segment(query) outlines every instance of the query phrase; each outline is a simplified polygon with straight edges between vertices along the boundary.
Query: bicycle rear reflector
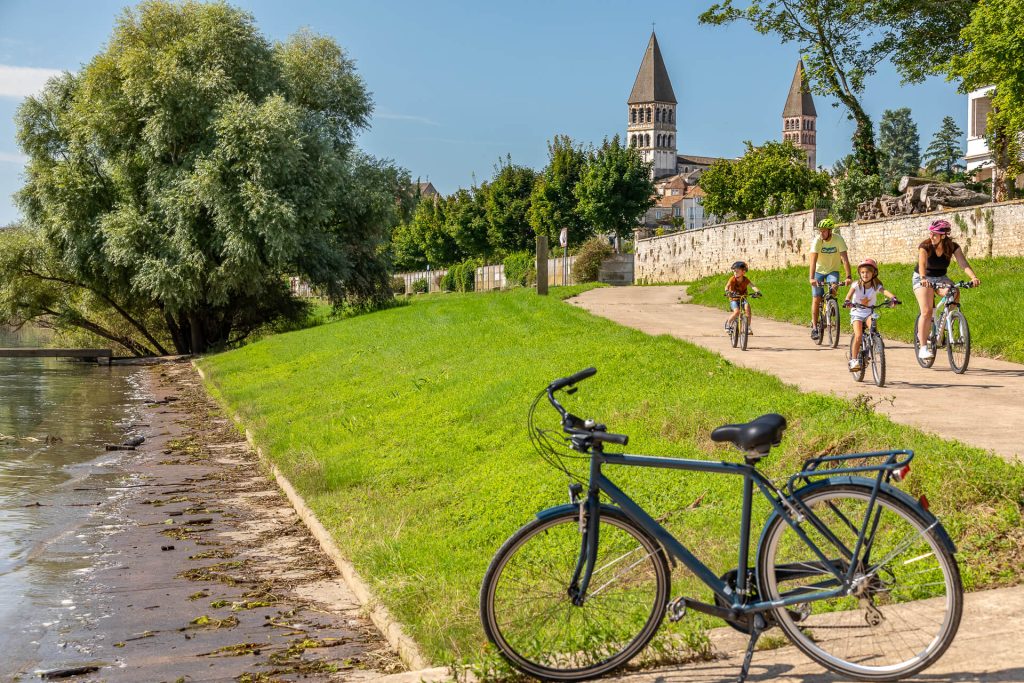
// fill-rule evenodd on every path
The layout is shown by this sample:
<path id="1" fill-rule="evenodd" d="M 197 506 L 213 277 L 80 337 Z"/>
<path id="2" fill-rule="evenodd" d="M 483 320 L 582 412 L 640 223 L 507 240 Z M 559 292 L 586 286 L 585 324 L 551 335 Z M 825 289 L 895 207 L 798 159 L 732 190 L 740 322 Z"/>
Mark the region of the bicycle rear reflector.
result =
<path id="1" fill-rule="evenodd" d="M 904 481 L 909 475 L 911 469 L 909 464 L 905 464 L 902 468 L 894 471 L 892 475 L 896 482 L 900 482 Z"/>
<path id="2" fill-rule="evenodd" d="M 930 504 L 926 496 L 922 494 L 919 498 L 918 501 L 922 507 L 926 510 L 930 510 Z"/>

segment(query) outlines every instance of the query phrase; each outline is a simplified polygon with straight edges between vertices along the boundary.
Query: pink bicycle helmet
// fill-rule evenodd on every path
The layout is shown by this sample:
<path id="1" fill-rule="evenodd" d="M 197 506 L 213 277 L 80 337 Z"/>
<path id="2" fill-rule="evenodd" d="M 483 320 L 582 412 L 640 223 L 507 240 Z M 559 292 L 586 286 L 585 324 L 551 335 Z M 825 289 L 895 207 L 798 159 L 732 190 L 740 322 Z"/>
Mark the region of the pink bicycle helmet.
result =
<path id="1" fill-rule="evenodd" d="M 949 222 L 943 219 L 937 219 L 930 224 L 929 228 L 929 232 L 944 235 L 949 235 L 951 232 L 951 226 Z"/>
<path id="2" fill-rule="evenodd" d="M 868 266 L 872 268 L 877 274 L 878 270 L 878 266 L 876 260 L 869 258 L 863 260 L 857 265 L 858 269 L 863 266 Z"/>

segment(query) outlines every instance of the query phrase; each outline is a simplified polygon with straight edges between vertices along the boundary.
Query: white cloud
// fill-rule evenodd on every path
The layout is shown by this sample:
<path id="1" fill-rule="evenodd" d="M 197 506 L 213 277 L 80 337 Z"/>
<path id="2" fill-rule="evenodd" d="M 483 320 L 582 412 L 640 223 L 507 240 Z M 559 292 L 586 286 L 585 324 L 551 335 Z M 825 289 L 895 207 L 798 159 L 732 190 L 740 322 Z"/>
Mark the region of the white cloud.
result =
<path id="1" fill-rule="evenodd" d="M 62 73 L 58 70 L 38 68 L 13 66 L 0 64 L 0 97 L 8 97 L 21 98 L 36 94 L 41 91 L 47 80 Z"/>
<path id="2" fill-rule="evenodd" d="M 23 164 L 28 161 L 28 157 L 19 153 L 12 153 L 0 151 L 0 163 L 6 163 Z"/>

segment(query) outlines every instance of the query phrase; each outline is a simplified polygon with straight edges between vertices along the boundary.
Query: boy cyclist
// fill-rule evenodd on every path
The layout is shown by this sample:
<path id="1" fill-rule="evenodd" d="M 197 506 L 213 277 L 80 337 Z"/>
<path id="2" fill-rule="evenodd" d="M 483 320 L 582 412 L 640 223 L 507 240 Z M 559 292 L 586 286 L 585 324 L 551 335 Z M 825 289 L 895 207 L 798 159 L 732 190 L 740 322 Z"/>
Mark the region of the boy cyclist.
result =
<path id="1" fill-rule="evenodd" d="M 849 370 L 853 372 L 861 370 L 860 354 L 863 332 L 867 321 L 877 319 L 878 315 L 870 308 L 854 308 L 853 304 L 859 304 L 863 306 L 876 306 L 878 302 L 878 295 L 882 294 L 892 301 L 893 306 L 899 302 L 895 295 L 884 288 L 878 277 L 878 268 L 875 260 L 869 258 L 862 261 L 858 266 L 858 282 L 849 289 L 844 302 L 844 307 L 851 307 L 851 325 L 853 330 L 852 357 L 849 363 Z"/>
<path id="2" fill-rule="evenodd" d="M 809 251 L 809 280 L 812 287 L 812 312 L 811 338 L 817 340 L 819 336 L 818 323 L 819 311 L 824 293 L 823 283 L 838 283 L 841 264 L 846 272 L 845 285 L 851 285 L 851 269 L 847 251 L 847 246 L 842 236 L 835 232 L 835 224 L 833 219 L 825 218 L 818 223 L 817 229 L 819 234 L 814 240 Z"/>
<path id="3" fill-rule="evenodd" d="M 726 284 L 725 291 L 730 298 L 730 308 L 732 313 L 725 323 L 725 330 L 728 335 L 732 333 L 733 325 L 740 313 L 740 297 L 748 295 L 748 288 L 752 290 L 754 294 L 759 295 L 761 291 L 746 277 L 747 265 L 744 261 L 737 261 L 732 266 L 733 274 Z M 749 323 L 751 312 L 749 303 L 744 302 L 745 312 Z M 747 334 L 752 334 L 748 323 Z"/>

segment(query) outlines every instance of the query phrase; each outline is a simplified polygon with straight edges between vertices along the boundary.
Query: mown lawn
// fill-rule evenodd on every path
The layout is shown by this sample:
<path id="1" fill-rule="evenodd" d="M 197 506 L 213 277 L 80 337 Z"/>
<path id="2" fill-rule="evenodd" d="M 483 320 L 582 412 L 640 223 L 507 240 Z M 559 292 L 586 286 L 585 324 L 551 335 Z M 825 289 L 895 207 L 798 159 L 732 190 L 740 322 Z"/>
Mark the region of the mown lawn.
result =
<path id="1" fill-rule="evenodd" d="M 557 294 L 544 298 L 528 292 L 419 296 L 404 306 L 274 337 L 201 361 L 214 393 L 242 417 L 271 458 L 280 465 L 381 598 L 435 662 L 477 662 L 488 657 L 477 614 L 477 593 L 488 561 L 504 539 L 540 509 L 567 501 L 566 479 L 531 451 L 525 428 L 527 407 L 550 380 L 593 364 L 600 371 L 566 402 L 579 415 L 595 417 L 631 437 L 630 452 L 738 461 L 739 454 L 709 441 L 712 427 L 775 410 L 791 422 L 783 445 L 761 464 L 775 478 L 794 470 L 804 458 L 821 453 L 903 447 L 917 450 L 914 472 L 904 486 L 916 496 L 925 492 L 959 545 L 966 585 L 973 589 L 1018 583 L 1024 544 L 1021 522 L 1024 470 L 979 450 L 923 434 L 841 399 L 799 392 L 768 375 L 738 368 L 721 357 L 669 336 L 651 337 L 560 302 Z M 608 469 L 611 477 L 680 535 L 711 567 L 724 573 L 735 562 L 740 482 L 705 474 Z M 695 614 L 670 628 L 699 650 L 702 630 L 716 623 Z M 707 599 L 711 596 L 678 569 L 677 586 Z M 755 524 L 765 519 L 763 504 L 756 509 Z"/>
<path id="2" fill-rule="evenodd" d="M 961 295 L 962 310 L 966 313 L 971 332 L 972 349 L 984 355 L 1024 363 L 1024 309 L 1015 303 L 1020 297 L 1019 283 L 1024 267 L 1024 258 L 971 259 L 971 265 L 983 284 L 980 288 L 963 291 Z M 753 301 L 754 314 L 809 326 L 811 297 L 806 265 L 781 270 L 763 271 L 752 270 L 748 275 L 754 284 L 763 290 L 764 298 Z M 919 311 L 911 284 L 914 267 L 909 264 L 880 264 L 880 277 L 884 285 L 904 302 L 903 306 L 883 311 L 879 327 L 884 336 L 912 343 L 914 322 Z M 721 295 L 730 274 L 707 277 L 690 284 L 688 291 L 693 297 L 693 303 L 727 309 L 727 300 Z M 955 281 L 969 279 L 953 262 L 948 276 Z M 843 330 L 849 330 L 849 312 L 842 311 Z M 840 288 L 840 301 L 846 294 L 846 288 Z"/>

